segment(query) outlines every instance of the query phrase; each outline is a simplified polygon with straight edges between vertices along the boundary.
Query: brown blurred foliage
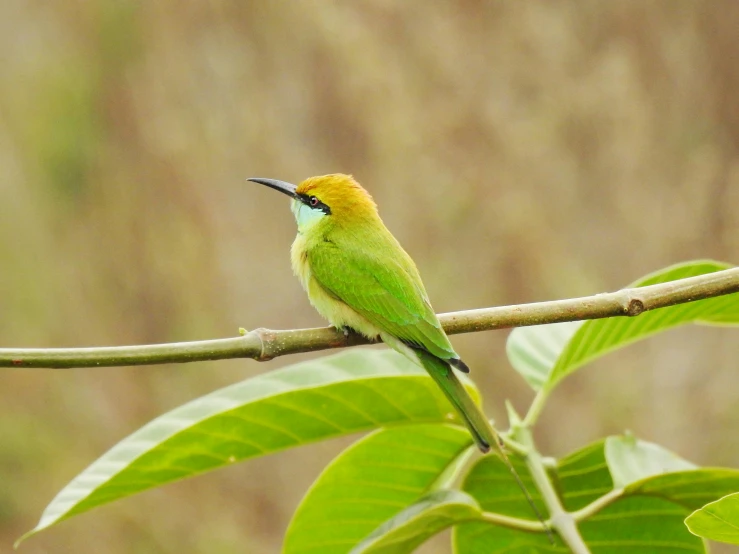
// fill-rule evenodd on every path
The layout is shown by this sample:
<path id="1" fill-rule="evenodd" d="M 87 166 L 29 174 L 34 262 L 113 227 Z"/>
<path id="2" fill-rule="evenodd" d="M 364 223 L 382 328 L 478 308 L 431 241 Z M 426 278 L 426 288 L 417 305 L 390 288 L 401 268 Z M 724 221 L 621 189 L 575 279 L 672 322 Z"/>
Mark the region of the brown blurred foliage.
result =
<path id="1" fill-rule="evenodd" d="M 438 311 L 551 299 L 615 289 L 652 270 L 686 259 L 710 257 L 739 263 L 739 3 L 734 0 L 513 1 L 399 2 L 380 0 L 304 2 L 262 1 L 157 2 L 4 0 L 0 7 L 0 346 L 21 347 L 114 345 L 235 336 L 238 327 L 291 328 L 321 324 L 290 271 L 287 253 L 295 228 L 284 197 L 245 181 L 249 175 L 295 180 L 326 172 L 351 172 L 374 194 L 387 224 L 415 258 Z M 0 394 L 0 552 L 32 525 L 55 493 L 99 454 L 157 414 L 225 384 L 296 361 L 294 357 L 265 364 L 237 361 L 162 367 L 56 371 L 2 370 Z M 736 331 L 690 327 L 630 348 L 569 379 L 554 396 L 537 433 L 545 453 L 558 456 L 601 436 L 629 429 L 701 464 L 739 466 Z M 152 491 L 77 518 L 28 541 L 20 552 L 193 553 L 275 552 L 299 498 L 326 463 L 348 440 L 288 452 Z M 523 411 L 532 395 L 504 358 L 505 331 L 454 338 L 485 394 L 489 412 L 503 421 L 502 401 L 508 397 Z M 425 551 L 448 551 L 439 541 Z"/>

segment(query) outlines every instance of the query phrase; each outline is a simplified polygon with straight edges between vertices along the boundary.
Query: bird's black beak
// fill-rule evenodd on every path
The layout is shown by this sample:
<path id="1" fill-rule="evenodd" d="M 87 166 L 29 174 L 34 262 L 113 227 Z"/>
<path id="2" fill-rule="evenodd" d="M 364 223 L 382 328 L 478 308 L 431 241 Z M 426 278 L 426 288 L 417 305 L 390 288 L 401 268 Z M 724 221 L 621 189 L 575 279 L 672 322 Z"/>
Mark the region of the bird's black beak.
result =
<path id="1" fill-rule="evenodd" d="M 293 198 L 297 198 L 297 194 L 296 192 L 297 186 L 293 184 L 275 179 L 259 178 L 249 178 L 246 180 L 267 186 L 283 193 Z"/>

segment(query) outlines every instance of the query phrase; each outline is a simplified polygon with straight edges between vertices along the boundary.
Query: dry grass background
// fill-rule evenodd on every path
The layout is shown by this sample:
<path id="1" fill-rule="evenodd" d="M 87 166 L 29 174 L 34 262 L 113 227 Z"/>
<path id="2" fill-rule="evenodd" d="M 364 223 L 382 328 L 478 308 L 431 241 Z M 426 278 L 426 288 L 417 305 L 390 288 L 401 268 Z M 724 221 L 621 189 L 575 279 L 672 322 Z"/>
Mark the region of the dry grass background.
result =
<path id="1" fill-rule="evenodd" d="M 289 271 L 288 250 L 295 229 L 285 198 L 243 180 L 254 175 L 297 181 L 312 174 L 351 172 L 375 195 L 386 223 L 416 259 L 438 312 L 610 291 L 666 264 L 703 256 L 739 263 L 739 3 L 734 0 L 512 1 L 174 2 L 4 0 L 0 5 L 0 345 L 37 347 L 129 344 L 233 336 L 239 326 L 289 328 L 322 324 Z M 43 507 L 66 482 L 114 443 L 159 413 L 228 383 L 293 362 L 297 357 L 264 364 L 236 361 L 162 367 L 56 371 L 2 370 L 0 377 L 0 553 L 35 522 Z M 544 452 L 558 456 L 603 435 L 629 429 L 701 464 L 739 466 L 737 331 L 690 328 L 632 347 L 569 379 L 554 397 L 537 432 Z M 21 553 L 268 553 L 278 551 L 289 518 L 305 489 L 346 440 L 299 449 L 165 487 L 89 513 L 27 542 Z M 502 400 L 509 397 L 523 411 L 532 394 L 504 360 L 505 331 L 453 339 L 483 387 L 489 412 L 503 420 Z M 425 551 L 447 551 L 438 541 Z"/>

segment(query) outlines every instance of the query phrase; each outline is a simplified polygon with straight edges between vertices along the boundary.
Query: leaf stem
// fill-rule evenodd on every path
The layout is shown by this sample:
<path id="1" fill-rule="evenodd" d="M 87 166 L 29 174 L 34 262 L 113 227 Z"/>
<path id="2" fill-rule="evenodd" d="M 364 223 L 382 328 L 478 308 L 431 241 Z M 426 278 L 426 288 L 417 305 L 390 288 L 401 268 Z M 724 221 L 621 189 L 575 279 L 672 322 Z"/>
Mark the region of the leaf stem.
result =
<path id="1" fill-rule="evenodd" d="M 489 512 L 482 512 L 481 519 L 485 522 L 510 528 L 529 532 L 544 533 L 546 530 L 539 521 L 528 520 L 524 519 L 507 516 L 501 514 Z M 547 525 L 551 522 L 545 522 Z"/>
<path id="2" fill-rule="evenodd" d="M 525 460 L 532 478 L 540 492 L 550 514 L 550 518 L 547 523 L 555 530 L 574 554 L 591 554 L 580 533 L 573 515 L 565 510 L 546 470 L 543 459 L 535 446 L 530 428 L 523 423 L 517 423 L 512 426 L 515 439 L 530 451 Z"/>
<path id="3" fill-rule="evenodd" d="M 577 522 L 582 521 L 594 515 L 601 510 L 615 501 L 622 497 L 624 493 L 624 489 L 620 488 L 619 489 L 615 489 L 604 495 L 598 498 L 583 508 L 571 513 L 572 518 Z"/>
<path id="4" fill-rule="evenodd" d="M 524 458 L 528 455 L 529 449 L 523 445 L 514 440 L 509 433 L 500 433 L 499 436 L 500 439 L 504 444 L 507 449 Z"/>
<path id="5" fill-rule="evenodd" d="M 535 425 L 547 401 L 550 391 L 547 389 L 540 389 L 537 393 L 523 421 L 523 425 L 530 429 Z"/>

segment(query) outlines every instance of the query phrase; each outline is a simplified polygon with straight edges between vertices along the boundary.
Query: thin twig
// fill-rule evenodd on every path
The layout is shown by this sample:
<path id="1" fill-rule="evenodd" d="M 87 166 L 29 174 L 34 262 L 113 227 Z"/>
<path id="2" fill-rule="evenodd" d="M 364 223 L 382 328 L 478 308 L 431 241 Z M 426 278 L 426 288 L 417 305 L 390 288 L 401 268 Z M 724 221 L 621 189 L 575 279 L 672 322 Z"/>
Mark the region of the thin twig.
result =
<path id="1" fill-rule="evenodd" d="M 180 343 L 94 348 L 19 349 L 15 348 L 0 349 L 0 367 L 45 368 L 101 367 L 174 363 L 236 358 L 252 358 L 261 362 L 283 355 L 368 344 L 368 340 L 353 334 L 346 336 L 331 327 L 297 330 L 279 330 L 257 329 L 241 337 Z M 570 321 L 622 316 L 637 316 L 645 311 L 707 298 L 739 292 L 739 267 L 666 283 L 573 299 L 480 309 L 442 314 L 438 317 L 447 333 L 454 334 Z"/>
<path id="2" fill-rule="evenodd" d="M 528 453 L 525 460 L 531 476 L 546 506 L 550 516 L 546 523 L 548 527 L 554 529 L 573 554 L 591 554 L 580 532 L 573 515 L 566 511 L 545 468 L 544 460 L 536 448 L 531 430 L 516 417 L 511 423 L 514 438 L 527 449 Z"/>
<path id="3" fill-rule="evenodd" d="M 536 533 L 542 533 L 546 532 L 546 527 L 542 526 L 541 522 L 512 517 L 492 512 L 482 512 L 481 519 L 486 522 L 513 529 Z"/>
<path id="4" fill-rule="evenodd" d="M 571 513 L 572 518 L 577 522 L 583 521 L 591 517 L 606 507 L 622 497 L 624 494 L 624 489 L 618 488 L 610 491 L 606 494 L 598 498 L 583 508 Z"/>

